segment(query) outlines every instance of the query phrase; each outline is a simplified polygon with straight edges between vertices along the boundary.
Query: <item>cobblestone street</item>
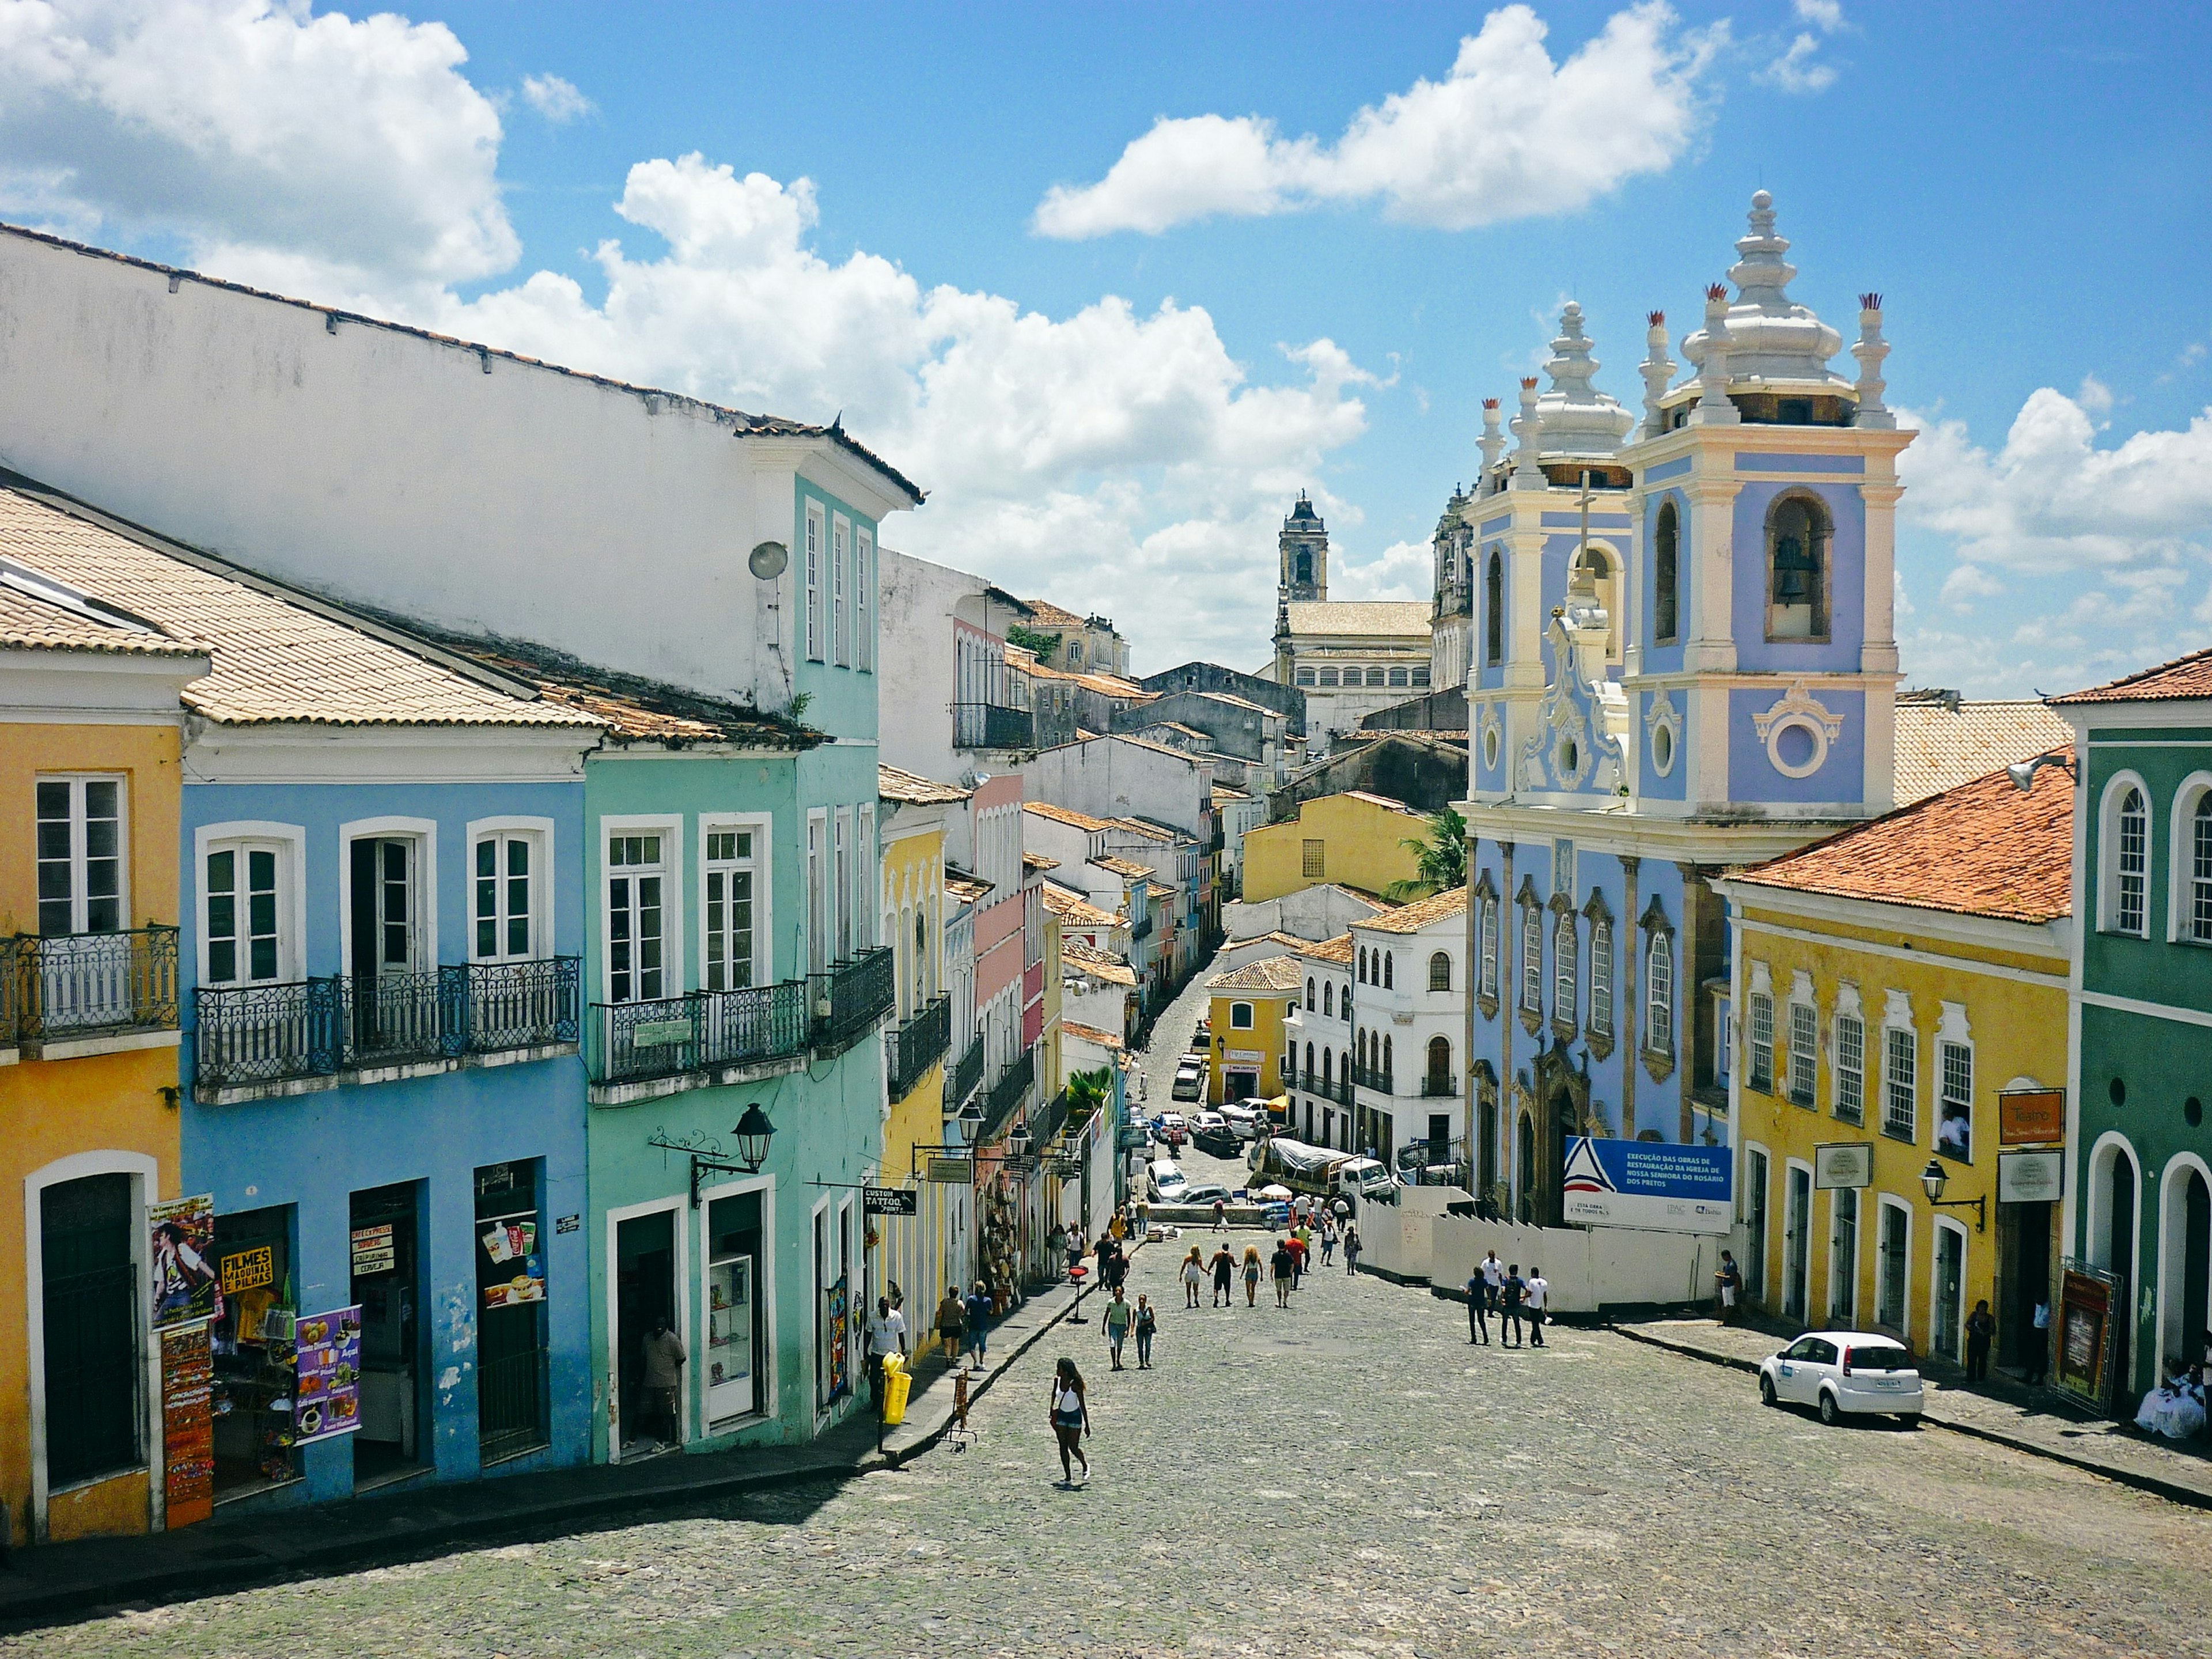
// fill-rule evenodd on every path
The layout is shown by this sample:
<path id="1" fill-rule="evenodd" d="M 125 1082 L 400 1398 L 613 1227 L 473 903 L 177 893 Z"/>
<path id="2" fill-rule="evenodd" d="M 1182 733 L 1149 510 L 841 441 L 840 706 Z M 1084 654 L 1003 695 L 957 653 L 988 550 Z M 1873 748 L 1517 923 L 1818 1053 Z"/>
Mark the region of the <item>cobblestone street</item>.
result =
<path id="1" fill-rule="evenodd" d="M 1132 1283 L 1164 1304 L 1154 1371 L 1109 1373 L 1097 1322 L 1060 1327 L 977 1407 L 974 1449 L 940 1449 L 902 1472 L 734 1503 L 719 1510 L 278 1587 L 0 1640 L 0 1651 L 56 1655 L 501 1655 L 1067 1653 L 1443 1654 L 2212 1654 L 2212 1516 L 1955 1434 L 1864 1427 L 1836 1431 L 1757 1405 L 1749 1378 L 1595 1332 L 1558 1330 L 1542 1351 L 1469 1347 L 1458 1305 L 1339 1271 L 1310 1279 L 1290 1309 L 1182 1310 L 1173 1243 L 1140 1252 Z M 1085 1369 L 1096 1422 L 1093 1481 L 1063 1492 L 1043 1410 L 1050 1357 L 1066 1352 Z"/>

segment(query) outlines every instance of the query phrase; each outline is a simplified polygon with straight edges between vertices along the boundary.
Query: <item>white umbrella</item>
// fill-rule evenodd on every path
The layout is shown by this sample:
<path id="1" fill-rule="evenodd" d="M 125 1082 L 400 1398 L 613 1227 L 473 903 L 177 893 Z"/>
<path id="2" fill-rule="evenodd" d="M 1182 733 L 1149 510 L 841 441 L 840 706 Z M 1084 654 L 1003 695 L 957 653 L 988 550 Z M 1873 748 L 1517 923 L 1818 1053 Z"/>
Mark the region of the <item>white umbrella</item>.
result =
<path id="1" fill-rule="evenodd" d="M 1271 1184 L 1261 1188 L 1255 1195 L 1261 1199 L 1286 1200 L 1291 1199 L 1293 1195 L 1290 1189 L 1279 1184 Z"/>

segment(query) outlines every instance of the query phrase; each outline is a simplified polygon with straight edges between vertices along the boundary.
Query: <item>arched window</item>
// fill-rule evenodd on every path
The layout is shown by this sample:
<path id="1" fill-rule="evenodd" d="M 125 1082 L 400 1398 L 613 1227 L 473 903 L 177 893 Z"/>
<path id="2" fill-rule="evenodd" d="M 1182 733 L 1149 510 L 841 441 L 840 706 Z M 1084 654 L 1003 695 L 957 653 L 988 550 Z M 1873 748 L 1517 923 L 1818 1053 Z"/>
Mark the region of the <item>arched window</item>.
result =
<path id="1" fill-rule="evenodd" d="M 1575 1021 L 1579 1005 L 1578 935 L 1575 915 L 1571 910 L 1562 910 L 1559 916 L 1554 936 L 1554 999 L 1553 1018 L 1571 1027 Z"/>
<path id="2" fill-rule="evenodd" d="M 1768 512 L 1766 526 L 1767 638 L 1775 641 L 1826 641 L 1829 633 L 1828 592 L 1830 522 L 1826 508 L 1817 496 L 1795 492 L 1778 498 Z"/>
<path id="3" fill-rule="evenodd" d="M 1675 643 L 1678 632 L 1679 516 L 1674 502 L 1669 499 L 1660 505 L 1655 526 L 1654 598 L 1654 642 L 1659 644 Z"/>
<path id="4" fill-rule="evenodd" d="M 2142 791 L 2130 784 L 2122 798 L 2116 820 L 2112 854 L 2115 875 L 2112 895 L 2112 927 L 2118 932 L 2140 935 L 2145 931 L 2148 835 L 2148 816 Z"/>
<path id="5" fill-rule="evenodd" d="M 1613 1029 L 1613 926 L 1610 918 L 1601 915 L 1593 917 L 1591 941 L 1592 971 L 1589 1023 L 1591 1034 L 1610 1037 Z"/>
<path id="6" fill-rule="evenodd" d="M 1332 1085 L 1334 1052 L 1324 1048 L 1321 1052 L 1322 1091 L 1327 1092 Z"/>
<path id="7" fill-rule="evenodd" d="M 1504 629 L 1503 610 L 1504 591 L 1502 553 L 1493 547 L 1489 556 L 1486 580 L 1486 662 L 1493 666 L 1503 663 Z"/>
<path id="8" fill-rule="evenodd" d="M 917 908 L 914 925 L 913 1008 L 917 1012 L 927 999 L 927 975 L 928 962 L 927 942 L 926 912 Z"/>
<path id="9" fill-rule="evenodd" d="M 1449 991 L 1452 984 L 1452 961 L 1448 952 L 1438 951 L 1431 954 L 1429 964 L 1429 988 L 1432 991 Z"/>
<path id="10" fill-rule="evenodd" d="M 1315 978 L 1310 975 L 1306 981 L 1304 1008 L 1308 1012 L 1314 1012 L 1316 1006 L 1316 984 Z"/>
<path id="11" fill-rule="evenodd" d="M 1585 550 L 1596 593 L 1608 617 L 1607 660 L 1615 664 L 1622 661 L 1622 630 L 1621 599 L 1615 562 L 1603 547 L 1591 546 Z"/>
<path id="12" fill-rule="evenodd" d="M 1334 1018 L 1334 996 L 1333 981 L 1322 983 L 1322 994 L 1323 1003 L 1322 1011 L 1325 1015 Z"/>
<path id="13" fill-rule="evenodd" d="M 1541 967 L 1541 912 L 1534 903 L 1524 903 L 1523 909 L 1521 975 L 1522 987 L 1521 1005 L 1523 1010 L 1532 1013 L 1540 1012 Z"/>
<path id="14" fill-rule="evenodd" d="M 1300 584 L 1310 584 L 1314 579 L 1313 555 L 1310 550 L 1302 549 L 1296 553 L 1294 581 Z"/>
<path id="15" fill-rule="evenodd" d="M 2212 790 L 2208 790 L 2198 797 L 2191 821 L 2192 835 L 2189 902 L 2185 936 L 2198 943 L 2212 943 Z"/>
<path id="16" fill-rule="evenodd" d="M 1356 979 L 1358 983 L 1364 984 L 1368 982 L 1367 971 L 1367 953 L 1364 947 L 1361 947 L 1357 953 L 1356 963 Z"/>
<path id="17" fill-rule="evenodd" d="M 1655 930 L 1651 938 L 1647 965 L 1647 1050 L 1656 1054 L 1672 1054 L 1674 975 L 1671 933 Z"/>
<path id="18" fill-rule="evenodd" d="M 1356 1043 L 1358 1066 L 1364 1070 L 1369 1064 L 1369 1050 L 1368 1034 L 1364 1029 L 1356 1032 Z"/>
<path id="19" fill-rule="evenodd" d="M 1385 1034 L 1382 1039 L 1380 1066 L 1383 1087 L 1387 1091 L 1391 1086 L 1393 1070 L 1393 1042 L 1390 1035 Z"/>
<path id="20" fill-rule="evenodd" d="M 1479 974 L 1479 994 L 1493 998 L 1498 995 L 1498 899 L 1494 896 L 1485 896 L 1480 916 L 1480 960 Z"/>
<path id="21" fill-rule="evenodd" d="M 1310 1081 L 1315 1073 L 1315 1048 L 1310 1042 L 1305 1047 L 1304 1054 L 1304 1073 L 1308 1081 L 1307 1086 L 1310 1087 Z"/>
<path id="22" fill-rule="evenodd" d="M 1384 952 L 1381 954 L 1382 966 L 1382 986 L 1386 988 L 1394 988 L 1394 971 L 1395 952 Z"/>
<path id="23" fill-rule="evenodd" d="M 1432 1097 L 1454 1094 L 1449 1040 L 1440 1035 L 1431 1038 L 1427 1044 L 1424 1093 Z"/>

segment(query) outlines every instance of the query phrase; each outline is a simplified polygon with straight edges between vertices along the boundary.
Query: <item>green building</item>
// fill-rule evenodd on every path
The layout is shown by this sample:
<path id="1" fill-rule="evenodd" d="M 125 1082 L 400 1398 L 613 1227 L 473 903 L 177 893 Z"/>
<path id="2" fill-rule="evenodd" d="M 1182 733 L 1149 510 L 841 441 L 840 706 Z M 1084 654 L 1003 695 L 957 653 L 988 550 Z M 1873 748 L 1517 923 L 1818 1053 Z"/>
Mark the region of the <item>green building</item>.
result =
<path id="1" fill-rule="evenodd" d="M 2079 1271 L 2068 1276 L 2055 1320 L 2054 1379 L 2081 1392 L 2106 1396 L 2122 1411 L 2173 1369 L 2203 1358 L 2212 1313 L 2212 1131 L 2204 1109 L 2212 1091 L 2212 650 L 2051 702 L 2074 728 L 2078 772 L 2069 1176 L 2063 1225 Z"/>

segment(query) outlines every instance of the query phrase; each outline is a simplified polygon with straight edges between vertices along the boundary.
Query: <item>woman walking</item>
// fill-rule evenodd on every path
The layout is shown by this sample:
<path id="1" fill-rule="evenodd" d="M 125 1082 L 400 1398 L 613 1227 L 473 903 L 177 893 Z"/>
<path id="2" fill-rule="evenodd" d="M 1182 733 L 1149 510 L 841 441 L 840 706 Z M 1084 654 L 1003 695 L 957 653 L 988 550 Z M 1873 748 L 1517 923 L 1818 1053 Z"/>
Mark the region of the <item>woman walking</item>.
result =
<path id="1" fill-rule="evenodd" d="M 1256 1295 L 1261 1272 L 1261 1262 L 1256 1246 L 1248 1244 L 1243 1261 L 1243 1275 L 1248 1298 L 1248 1306 L 1256 1307 Z"/>
<path id="2" fill-rule="evenodd" d="M 1348 1275 L 1355 1275 L 1362 1247 L 1356 1224 L 1348 1224 L 1345 1229 L 1344 1248 Z"/>
<path id="3" fill-rule="evenodd" d="M 1133 1328 L 1137 1348 L 1139 1370 L 1151 1369 L 1151 1356 L 1152 1342 L 1157 1327 L 1157 1314 L 1147 1296 L 1140 1293 L 1139 1297 Z"/>
<path id="4" fill-rule="evenodd" d="M 1319 1237 L 1322 1251 L 1322 1266 L 1326 1267 L 1333 1266 L 1334 1255 L 1338 1242 L 1338 1235 L 1332 1218 L 1324 1212 Z"/>
<path id="5" fill-rule="evenodd" d="M 1112 1298 L 1101 1316 L 1102 1333 L 1109 1345 L 1112 1370 L 1118 1372 L 1125 1369 L 1121 1358 L 1123 1346 L 1134 1319 L 1134 1311 L 1127 1302 L 1121 1286 L 1116 1285 L 1112 1291 Z"/>
<path id="6" fill-rule="evenodd" d="M 1181 1274 L 1186 1291 L 1186 1308 L 1194 1309 L 1199 1307 L 1199 1291 L 1206 1276 L 1199 1245 L 1194 1245 L 1182 1265 Z"/>
<path id="7" fill-rule="evenodd" d="M 1063 1356 L 1057 1360 L 1053 1382 L 1049 1420 L 1054 1431 L 1063 1468 L 1062 1487 L 1075 1484 L 1071 1458 L 1080 1463 L 1086 1481 L 1090 1472 L 1088 1460 L 1080 1441 L 1090 1433 L 1085 1382 L 1073 1359 Z"/>

